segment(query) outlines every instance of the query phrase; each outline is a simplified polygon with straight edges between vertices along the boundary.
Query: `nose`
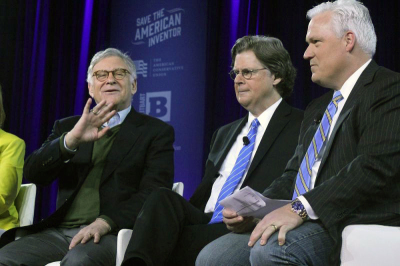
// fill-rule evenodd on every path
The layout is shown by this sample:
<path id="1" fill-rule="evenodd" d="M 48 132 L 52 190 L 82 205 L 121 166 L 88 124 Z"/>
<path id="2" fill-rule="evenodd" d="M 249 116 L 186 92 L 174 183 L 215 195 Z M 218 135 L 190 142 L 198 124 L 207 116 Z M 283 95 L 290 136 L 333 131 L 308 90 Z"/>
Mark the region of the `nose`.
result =
<path id="1" fill-rule="evenodd" d="M 234 80 L 234 83 L 237 84 L 242 84 L 246 81 L 245 80 L 241 72 L 237 74 Z"/>
<path id="2" fill-rule="evenodd" d="M 107 79 L 107 84 L 112 84 L 116 83 L 114 76 L 112 72 L 109 72 Z"/>
<path id="3" fill-rule="evenodd" d="M 308 45 L 308 46 L 305 51 L 303 57 L 305 60 L 309 60 L 314 57 L 314 53 L 312 51 L 311 45 Z"/>

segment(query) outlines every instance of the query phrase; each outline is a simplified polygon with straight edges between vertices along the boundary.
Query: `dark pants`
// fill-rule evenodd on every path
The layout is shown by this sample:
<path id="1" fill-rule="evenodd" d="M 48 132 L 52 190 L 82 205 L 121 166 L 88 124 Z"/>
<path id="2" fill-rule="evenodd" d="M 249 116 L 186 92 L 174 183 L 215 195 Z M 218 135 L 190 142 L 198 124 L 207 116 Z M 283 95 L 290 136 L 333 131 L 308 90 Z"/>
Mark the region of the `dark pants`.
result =
<path id="1" fill-rule="evenodd" d="M 178 194 L 168 189 L 160 188 L 153 192 L 146 201 L 136 221 L 130 241 L 125 254 L 123 265 L 153 265 L 157 266 L 162 265 L 194 265 L 197 256 L 201 249 L 209 243 L 219 237 L 229 232 L 224 223 L 208 225 L 211 217 L 195 207 Z"/>
<path id="2" fill-rule="evenodd" d="M 35 266 L 41 266 L 54 261 L 61 261 L 61 265 L 115 265 L 117 238 L 115 235 L 106 235 L 101 238 L 99 243 L 95 244 L 92 239 L 85 244 L 79 244 L 69 251 L 68 247 L 74 235 L 78 233 L 81 228 L 70 229 L 56 228 L 50 228 L 37 233 L 25 236 L 17 240 L 12 242 L 0 249 L 0 265 L 9 266 L 18 266 L 22 265 Z"/>

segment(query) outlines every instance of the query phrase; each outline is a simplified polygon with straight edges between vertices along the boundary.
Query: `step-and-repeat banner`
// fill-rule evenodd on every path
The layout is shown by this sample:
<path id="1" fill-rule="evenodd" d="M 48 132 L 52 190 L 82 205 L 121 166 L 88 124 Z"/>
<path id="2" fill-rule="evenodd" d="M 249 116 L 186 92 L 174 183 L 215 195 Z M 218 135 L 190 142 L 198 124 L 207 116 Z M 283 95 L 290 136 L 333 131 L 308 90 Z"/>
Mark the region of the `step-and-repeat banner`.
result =
<path id="1" fill-rule="evenodd" d="M 162 1 L 156 0 L 136 1 L 126 0 L 124 1 L 113 1 L 111 5 L 111 46 L 128 53 L 134 61 L 137 68 L 138 80 L 138 90 L 134 97 L 133 104 L 136 110 L 162 120 L 174 126 L 176 138 L 174 146 L 175 150 L 175 182 L 180 181 L 184 182 L 185 187 L 184 194 L 186 198 L 190 197 L 201 180 L 203 165 L 203 146 L 205 73 L 207 0 L 176 0 Z"/>

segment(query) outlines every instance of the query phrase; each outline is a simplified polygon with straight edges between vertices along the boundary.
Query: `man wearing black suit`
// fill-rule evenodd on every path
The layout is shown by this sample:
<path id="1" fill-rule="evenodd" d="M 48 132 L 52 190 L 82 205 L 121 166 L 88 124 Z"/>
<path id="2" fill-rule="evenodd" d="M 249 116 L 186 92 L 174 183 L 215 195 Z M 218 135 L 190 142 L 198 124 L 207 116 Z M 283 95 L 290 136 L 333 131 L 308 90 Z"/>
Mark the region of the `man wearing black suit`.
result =
<path id="1" fill-rule="evenodd" d="M 246 137 L 250 129 L 250 125 L 256 117 L 260 123 L 251 160 L 235 190 L 245 186 L 249 186 L 258 191 L 262 191 L 273 181 L 276 176 L 280 176 L 296 145 L 303 112 L 289 106 L 281 99 L 291 93 L 295 77 L 295 70 L 291 63 L 290 56 L 278 39 L 264 36 L 246 36 L 237 40 L 232 50 L 232 63 L 233 69 L 230 74 L 235 84 L 235 91 L 238 102 L 250 113 L 243 118 L 220 128 L 215 133 L 211 142 L 211 150 L 207 159 L 204 178 L 189 202 L 177 194 L 165 189 L 159 189 L 151 194 L 144 206 L 133 229 L 132 237 L 125 254 L 123 265 L 193 265 L 200 250 L 207 244 L 218 237 L 229 232 L 222 222 L 208 224 L 217 204 L 217 199 L 223 185 L 231 173 L 240 150 L 248 145 Z"/>
<path id="2" fill-rule="evenodd" d="M 146 198 L 157 187 L 172 187 L 173 179 L 173 150 L 174 132 L 172 127 L 157 119 L 136 112 L 131 106 L 131 100 L 137 89 L 136 72 L 134 64 L 130 57 L 116 49 L 110 48 L 99 52 L 93 57 L 88 70 L 88 83 L 89 93 L 98 104 L 90 110 L 92 99 L 87 100 L 82 116 L 71 117 L 56 121 L 52 132 L 41 148 L 30 155 L 25 164 L 24 174 L 29 181 L 45 186 L 58 178 L 59 186 L 56 213 L 36 224 L 23 228 L 31 234 L 0 248 L 0 265 L 44 265 L 53 261 L 62 261 L 60 265 L 115 265 L 117 238 L 115 234 L 122 228 L 132 228 Z M 14 238 L 15 231 L 8 231 L 1 237 L 2 245 Z"/>
<path id="3" fill-rule="evenodd" d="M 377 65 L 372 59 L 376 45 L 376 37 L 368 9 L 361 3 L 354 0 L 340 1 L 323 3 L 310 10 L 307 15 L 310 19 L 306 40 L 309 45 L 303 57 L 311 63 L 312 81 L 333 91 L 312 102 L 306 110 L 296 151 L 281 177 L 277 179 L 262 193 L 268 197 L 278 199 L 293 199 L 293 202 L 266 215 L 255 227 L 251 234 L 230 234 L 215 241 L 203 249 L 197 260 L 197 265 L 226 265 L 233 260 L 238 265 L 333 265 L 338 263 L 341 240 L 341 233 L 344 227 L 350 224 L 365 224 L 400 225 L 400 75 Z M 337 112 L 333 115 L 326 115 L 326 120 L 332 123 L 320 152 L 316 154 L 315 163 L 303 169 L 303 161 L 310 161 L 310 142 L 312 151 L 318 146 L 317 136 L 323 129 L 325 108 L 336 105 Z M 241 217 L 230 211 L 224 211 L 226 225 L 235 230 L 240 224 Z M 305 193 L 299 193 L 303 182 L 308 186 Z M 252 227 L 248 226 L 235 231 L 250 231 Z M 334 91 L 336 95 L 331 105 L 332 97 Z M 305 178 L 309 172 L 310 179 Z"/>

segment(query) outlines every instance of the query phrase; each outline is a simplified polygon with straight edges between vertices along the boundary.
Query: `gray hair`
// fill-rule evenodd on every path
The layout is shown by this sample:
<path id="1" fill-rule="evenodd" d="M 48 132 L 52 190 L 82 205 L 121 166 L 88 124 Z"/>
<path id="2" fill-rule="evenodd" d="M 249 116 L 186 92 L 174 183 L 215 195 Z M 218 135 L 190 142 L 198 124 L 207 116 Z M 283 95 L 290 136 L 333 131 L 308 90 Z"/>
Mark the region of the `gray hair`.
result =
<path id="1" fill-rule="evenodd" d="M 326 2 L 314 7 L 307 12 L 307 16 L 310 20 L 317 15 L 329 11 L 333 13 L 332 18 L 332 23 L 333 29 L 337 37 L 340 38 L 349 30 L 354 32 L 357 41 L 364 52 L 372 57 L 375 54 L 377 39 L 373 24 L 368 10 L 361 2 L 354 0 L 338 0 L 334 2 Z"/>
<path id="2" fill-rule="evenodd" d="M 97 52 L 93 57 L 88 68 L 87 75 L 87 83 L 92 84 L 93 69 L 96 64 L 103 59 L 114 56 L 121 58 L 128 67 L 130 69 L 128 69 L 131 74 L 131 82 L 133 82 L 137 78 L 135 65 L 131 58 L 125 53 L 124 53 L 117 49 L 113 48 L 108 48 L 108 49 L 101 51 Z"/>

